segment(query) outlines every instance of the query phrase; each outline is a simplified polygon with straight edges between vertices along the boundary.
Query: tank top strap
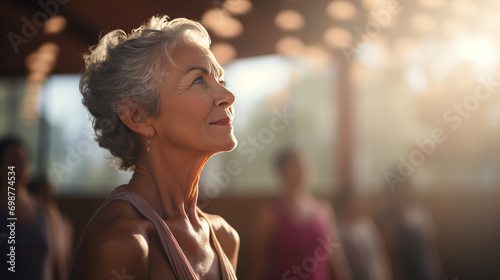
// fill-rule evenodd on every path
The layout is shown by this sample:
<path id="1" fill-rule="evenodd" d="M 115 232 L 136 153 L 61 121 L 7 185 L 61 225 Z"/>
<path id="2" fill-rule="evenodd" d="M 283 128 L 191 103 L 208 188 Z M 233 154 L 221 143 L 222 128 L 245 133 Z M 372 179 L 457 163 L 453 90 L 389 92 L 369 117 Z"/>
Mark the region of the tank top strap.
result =
<path id="1" fill-rule="evenodd" d="M 209 219 L 199 208 L 197 208 L 198 214 L 204 218 L 207 222 L 209 226 L 210 230 L 211 237 L 213 245 L 219 258 L 220 266 L 222 277 L 223 280 L 237 280 L 237 278 L 234 270 L 230 261 L 224 252 L 216 236 L 215 232 Z"/>
<path id="2" fill-rule="evenodd" d="M 164 250 L 172 267 L 174 273 L 179 280 L 193 280 L 197 279 L 195 274 L 186 257 L 182 251 L 173 234 L 170 230 L 165 222 L 148 202 L 138 194 L 124 189 L 124 185 L 114 190 L 108 197 L 105 204 L 106 204 L 114 200 L 123 200 L 130 203 L 144 216 L 154 224 L 159 236 Z"/>

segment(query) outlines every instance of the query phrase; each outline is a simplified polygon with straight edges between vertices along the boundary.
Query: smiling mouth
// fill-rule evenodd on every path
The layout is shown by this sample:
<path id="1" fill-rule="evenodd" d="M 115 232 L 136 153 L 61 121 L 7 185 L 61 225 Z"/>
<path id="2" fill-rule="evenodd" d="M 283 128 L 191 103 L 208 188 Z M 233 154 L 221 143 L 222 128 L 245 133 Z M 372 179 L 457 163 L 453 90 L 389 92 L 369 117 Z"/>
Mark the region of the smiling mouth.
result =
<path id="1" fill-rule="evenodd" d="M 231 124 L 232 123 L 230 118 L 225 118 L 218 120 L 209 124 L 213 125 L 226 126 L 230 126 Z"/>

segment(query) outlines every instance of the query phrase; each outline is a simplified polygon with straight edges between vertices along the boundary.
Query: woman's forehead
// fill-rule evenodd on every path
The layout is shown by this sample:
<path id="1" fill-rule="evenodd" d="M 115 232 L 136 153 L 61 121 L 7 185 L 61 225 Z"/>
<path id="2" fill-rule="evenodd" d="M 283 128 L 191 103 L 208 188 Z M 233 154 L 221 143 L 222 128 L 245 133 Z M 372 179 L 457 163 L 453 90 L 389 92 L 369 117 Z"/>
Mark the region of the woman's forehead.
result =
<path id="1" fill-rule="evenodd" d="M 212 60 L 213 55 L 210 51 L 197 45 L 188 43 L 178 43 L 172 50 L 170 54 L 170 58 L 177 69 L 181 71 L 186 71 L 194 67 L 201 67 L 211 72 L 215 66 Z"/>
<path id="2" fill-rule="evenodd" d="M 209 73 L 213 73 L 218 79 L 224 77 L 224 71 L 210 50 L 196 44 L 188 42 L 181 42 L 174 46 L 167 54 L 167 73 L 173 71 L 184 73 L 192 68 L 203 68 Z"/>

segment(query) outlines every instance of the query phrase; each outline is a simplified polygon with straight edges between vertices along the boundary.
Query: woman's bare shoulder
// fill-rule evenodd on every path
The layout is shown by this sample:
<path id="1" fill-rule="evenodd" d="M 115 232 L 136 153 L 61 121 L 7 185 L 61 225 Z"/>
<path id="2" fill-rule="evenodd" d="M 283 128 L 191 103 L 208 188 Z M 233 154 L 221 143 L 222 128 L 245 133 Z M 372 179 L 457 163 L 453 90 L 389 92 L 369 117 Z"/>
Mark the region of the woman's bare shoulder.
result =
<path id="1" fill-rule="evenodd" d="M 70 279 L 74 280 L 79 279 L 111 279 L 128 275 L 137 279 L 146 279 L 147 275 L 148 258 L 149 250 L 147 236 L 148 227 L 146 222 L 137 215 L 132 207 L 127 202 L 119 201 L 113 201 L 101 210 L 92 220 L 84 233 L 80 247 L 76 257 L 73 271 Z"/>
<path id="2" fill-rule="evenodd" d="M 239 236 L 237 232 L 225 219 L 218 215 L 209 214 L 205 214 L 210 221 L 211 224 L 217 238 L 224 252 L 232 264 L 234 269 L 236 269 L 237 260 L 240 244 L 240 240 Z"/>
<path id="3" fill-rule="evenodd" d="M 228 223 L 225 219 L 218 215 L 204 213 L 209 219 L 214 230 L 218 238 L 220 233 L 221 237 L 223 237 L 228 238 L 234 240 L 239 240 L 239 236 L 235 229 Z"/>

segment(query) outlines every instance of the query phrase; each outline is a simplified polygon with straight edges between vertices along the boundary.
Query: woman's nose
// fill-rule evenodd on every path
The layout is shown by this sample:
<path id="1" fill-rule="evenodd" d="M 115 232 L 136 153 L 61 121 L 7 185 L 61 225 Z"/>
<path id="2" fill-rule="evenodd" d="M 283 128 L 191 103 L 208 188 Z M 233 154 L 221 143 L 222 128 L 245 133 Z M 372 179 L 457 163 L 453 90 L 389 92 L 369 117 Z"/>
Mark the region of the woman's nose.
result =
<path id="1" fill-rule="evenodd" d="M 233 104 L 235 100 L 235 96 L 232 92 L 228 90 L 223 86 L 221 85 L 219 89 L 216 91 L 218 92 L 216 97 L 214 101 L 215 102 L 215 106 L 219 107 L 223 107 L 225 109 L 229 107 Z"/>

